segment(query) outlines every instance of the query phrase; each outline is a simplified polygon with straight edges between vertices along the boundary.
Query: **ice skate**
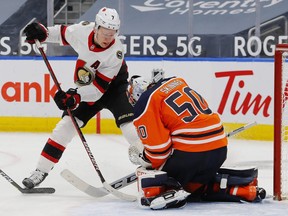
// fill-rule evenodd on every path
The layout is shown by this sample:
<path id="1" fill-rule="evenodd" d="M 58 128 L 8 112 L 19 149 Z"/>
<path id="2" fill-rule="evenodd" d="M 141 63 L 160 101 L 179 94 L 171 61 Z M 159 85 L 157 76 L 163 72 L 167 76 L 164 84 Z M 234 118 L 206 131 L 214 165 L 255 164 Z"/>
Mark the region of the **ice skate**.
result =
<path id="1" fill-rule="evenodd" d="M 23 185 L 29 189 L 31 189 L 35 187 L 36 186 L 37 186 L 44 181 L 48 174 L 49 173 L 45 173 L 37 169 L 36 170 L 32 172 L 31 176 L 29 178 L 25 178 L 22 182 Z"/>

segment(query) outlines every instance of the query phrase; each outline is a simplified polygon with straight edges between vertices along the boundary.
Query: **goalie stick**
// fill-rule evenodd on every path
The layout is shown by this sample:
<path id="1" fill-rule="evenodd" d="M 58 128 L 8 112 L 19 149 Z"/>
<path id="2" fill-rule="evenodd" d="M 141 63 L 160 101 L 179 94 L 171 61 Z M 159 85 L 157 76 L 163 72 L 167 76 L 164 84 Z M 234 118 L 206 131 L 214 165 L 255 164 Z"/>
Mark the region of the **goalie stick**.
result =
<path id="1" fill-rule="evenodd" d="M 34 188 L 30 189 L 26 188 L 23 188 L 18 184 L 10 177 L 1 169 L 0 170 L 0 174 L 10 183 L 22 193 L 25 194 L 35 194 L 39 193 L 43 194 L 43 193 L 47 194 L 51 194 L 55 192 L 55 189 L 53 188 L 47 187 L 46 189 L 45 187 L 39 188 Z"/>
<path id="2" fill-rule="evenodd" d="M 75 187 L 87 194 L 93 197 L 102 197 L 107 195 L 110 193 L 104 187 L 100 187 L 98 188 L 91 185 L 87 183 L 78 177 L 68 169 L 64 169 L 61 173 L 61 176 L 67 181 Z M 115 189 L 120 189 L 125 187 L 131 184 L 136 181 L 137 177 L 136 177 L 135 173 L 131 173 L 131 174 L 124 177 L 111 183 L 112 184 L 109 185 Z"/>
<path id="3" fill-rule="evenodd" d="M 105 196 L 109 194 L 109 191 L 103 187 L 95 187 L 87 183 L 74 174 L 69 170 L 65 169 L 61 172 L 61 176 L 67 181 L 75 187 L 80 190 L 89 195 L 93 197 L 99 198 Z M 133 183 L 137 180 L 135 173 L 132 173 L 115 181 L 110 184 L 110 186 L 117 190 L 125 187 Z M 256 120 L 255 122 L 249 123 L 230 132 L 225 135 L 228 137 L 230 137 L 251 127 L 257 124 Z"/>
<path id="4" fill-rule="evenodd" d="M 67 112 L 70 117 L 73 124 L 84 147 L 89 158 L 102 183 L 106 190 L 108 191 L 115 196 L 121 199 L 123 199 L 129 201 L 135 201 L 136 197 L 131 195 L 125 194 L 115 189 L 108 184 L 105 179 L 95 159 L 81 130 L 76 120 L 76 119 L 69 108 L 67 108 Z M 49 62 L 42 46 L 40 42 L 36 38 L 35 42 L 36 46 L 40 53 L 44 61 L 52 79 L 53 79 L 54 83 L 56 86 L 58 91 L 62 91 L 61 87 Z"/>
<path id="5" fill-rule="evenodd" d="M 232 131 L 226 134 L 227 137 L 233 136 L 234 135 L 247 129 L 257 124 L 257 122 L 255 121 L 251 123 L 249 123 Z"/>

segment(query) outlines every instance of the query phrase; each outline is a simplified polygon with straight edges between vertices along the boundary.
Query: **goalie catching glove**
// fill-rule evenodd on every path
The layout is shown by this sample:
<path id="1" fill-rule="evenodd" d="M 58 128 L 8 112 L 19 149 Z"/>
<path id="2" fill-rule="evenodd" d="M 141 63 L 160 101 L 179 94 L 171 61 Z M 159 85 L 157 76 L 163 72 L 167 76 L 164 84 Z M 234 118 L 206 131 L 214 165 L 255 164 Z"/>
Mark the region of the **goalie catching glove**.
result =
<path id="1" fill-rule="evenodd" d="M 129 159 L 131 162 L 132 163 L 136 165 L 140 165 L 145 168 L 151 168 L 152 166 L 150 162 L 145 156 L 144 151 L 144 147 L 140 140 L 137 142 L 129 146 L 128 151 Z"/>
<path id="2" fill-rule="evenodd" d="M 61 90 L 56 93 L 54 97 L 54 100 L 56 104 L 60 110 L 65 110 L 68 108 L 72 110 L 76 109 L 78 106 L 81 100 L 81 98 L 79 94 L 77 93 L 77 89 L 70 88 L 67 92 L 65 92 Z"/>
<path id="3" fill-rule="evenodd" d="M 48 31 L 46 27 L 40 23 L 35 22 L 30 24 L 25 27 L 24 31 L 23 31 L 26 36 L 26 41 L 30 44 L 34 44 L 36 39 L 40 41 L 41 42 L 45 41 L 48 35 Z"/>

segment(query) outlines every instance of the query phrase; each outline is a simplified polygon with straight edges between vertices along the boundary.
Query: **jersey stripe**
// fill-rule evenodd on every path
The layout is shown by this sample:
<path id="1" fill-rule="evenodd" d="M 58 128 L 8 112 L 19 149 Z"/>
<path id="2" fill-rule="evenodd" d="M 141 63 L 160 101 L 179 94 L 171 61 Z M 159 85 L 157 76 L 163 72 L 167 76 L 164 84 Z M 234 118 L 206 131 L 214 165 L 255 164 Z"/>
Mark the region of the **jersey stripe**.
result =
<path id="1" fill-rule="evenodd" d="M 222 123 L 220 121 L 219 123 L 211 125 L 206 127 L 196 128 L 190 128 L 184 129 L 174 130 L 171 134 L 171 135 L 175 135 L 183 133 L 190 133 L 197 132 L 201 132 L 213 129 L 220 127 L 222 127 Z"/>
<path id="2" fill-rule="evenodd" d="M 225 136 L 225 134 L 221 134 L 223 135 L 219 135 L 211 138 L 198 140 L 193 139 L 193 140 L 184 139 L 178 138 L 174 138 L 173 136 L 172 140 L 173 142 L 177 142 L 190 145 L 193 144 L 191 145 L 200 144 L 204 144 L 215 141 L 223 139 Z"/>
<path id="3" fill-rule="evenodd" d="M 63 45 L 69 45 L 69 44 L 66 39 L 65 35 L 67 27 L 68 26 L 61 25 L 61 30 L 59 31 L 61 31 L 60 35 L 61 33 L 61 38 Z"/>
<path id="4" fill-rule="evenodd" d="M 152 145 L 144 145 L 144 147 L 150 150 L 161 149 L 165 148 L 171 144 L 171 138 L 169 138 L 167 142 L 161 144 L 150 146 Z"/>

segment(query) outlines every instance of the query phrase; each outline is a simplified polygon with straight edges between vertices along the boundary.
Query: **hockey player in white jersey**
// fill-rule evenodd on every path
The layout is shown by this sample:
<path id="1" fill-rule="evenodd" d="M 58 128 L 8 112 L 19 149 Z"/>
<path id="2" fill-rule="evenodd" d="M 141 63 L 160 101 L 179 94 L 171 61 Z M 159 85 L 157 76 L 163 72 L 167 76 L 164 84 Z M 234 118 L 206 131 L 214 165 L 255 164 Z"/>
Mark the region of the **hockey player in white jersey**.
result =
<path id="1" fill-rule="evenodd" d="M 49 172 L 60 159 L 65 149 L 76 133 L 73 124 L 66 111 L 67 107 L 71 109 L 73 114 L 76 118 L 79 127 L 84 127 L 91 118 L 102 109 L 108 109 L 113 113 L 117 125 L 121 130 L 128 142 L 132 145 L 140 141 L 132 122 L 133 118 L 133 109 L 128 101 L 125 93 L 128 82 L 128 72 L 123 53 L 124 49 L 122 44 L 118 37 L 118 33 L 120 26 L 120 20 L 117 11 L 114 9 L 103 7 L 96 15 L 95 22 L 83 22 L 68 26 L 60 25 L 56 25 L 52 27 L 46 27 L 40 23 L 33 23 L 27 26 L 24 30 L 26 37 L 26 41 L 32 44 L 37 40 L 41 42 L 56 43 L 63 45 L 70 45 L 78 54 L 78 58 L 76 62 L 74 74 L 74 81 L 78 87 L 69 89 L 67 92 L 59 91 L 55 94 L 54 99 L 59 109 L 64 110 L 62 118 L 53 131 L 46 143 L 42 151 L 35 171 L 33 171 L 30 177 L 24 179 L 22 182 L 27 188 L 32 188 L 40 184 L 47 176 Z"/>

